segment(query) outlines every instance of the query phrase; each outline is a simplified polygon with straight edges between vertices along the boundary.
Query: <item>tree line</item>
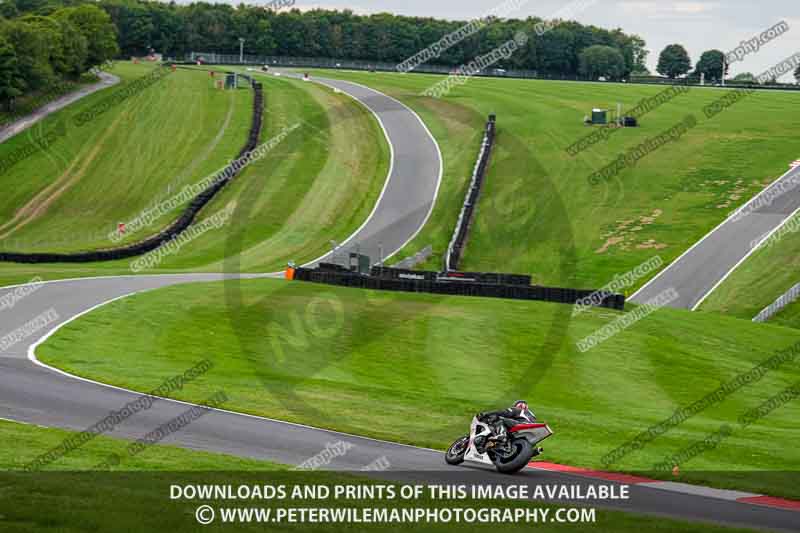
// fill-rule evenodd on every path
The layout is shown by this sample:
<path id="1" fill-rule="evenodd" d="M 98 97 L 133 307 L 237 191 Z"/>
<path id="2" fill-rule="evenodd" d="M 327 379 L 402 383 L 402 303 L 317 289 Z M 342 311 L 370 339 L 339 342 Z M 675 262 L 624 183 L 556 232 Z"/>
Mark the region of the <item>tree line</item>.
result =
<path id="1" fill-rule="evenodd" d="M 61 87 L 64 80 L 76 80 L 90 68 L 113 58 L 120 52 L 117 42 L 117 30 L 106 10 L 89 3 L 72 5 L 54 5 L 44 9 L 29 9 L 35 7 L 27 0 L 18 0 L 20 10 L 13 2 L 0 4 L 0 81 L 0 100 L 8 110 L 19 96 L 55 87 Z"/>
<path id="2" fill-rule="evenodd" d="M 302 12 L 296 9 L 278 11 L 259 5 L 239 5 L 202 3 L 181 4 L 138 0 L 5 0 L 0 6 L 0 15 L 15 22 L 29 16 L 52 17 L 63 9 L 84 9 L 88 5 L 100 8 L 108 14 L 117 32 L 118 54 L 124 57 L 143 55 L 152 49 L 169 57 L 182 58 L 193 52 L 239 53 L 239 38 L 245 39 L 245 54 L 335 58 L 399 63 L 469 22 L 394 15 L 387 13 L 360 15 L 347 10 L 337 11 L 316 9 Z M 484 19 L 483 28 L 445 51 L 433 63 L 457 67 L 487 53 L 514 38 L 516 32 L 523 31 L 530 37 L 526 45 L 497 68 L 534 70 L 545 76 L 566 77 L 585 75 L 621 78 L 644 68 L 647 53 L 644 40 L 638 36 L 624 33 L 621 29 L 608 30 L 571 21 L 547 21 L 546 31 L 536 31 L 536 27 L 545 21 L 534 16 L 524 19 Z"/>
<path id="3" fill-rule="evenodd" d="M 703 52 L 693 69 L 689 52 L 681 44 L 670 44 L 660 53 L 657 68 L 658 73 L 673 79 L 684 77 L 697 84 L 703 77 L 707 83 L 720 83 L 723 78 L 727 79 L 730 66 L 726 60 L 725 54 L 721 50 L 714 49 Z M 733 78 L 734 82 L 749 84 L 757 84 L 756 76 L 749 72 L 743 72 Z M 796 81 L 800 84 L 800 67 L 794 73 Z M 777 80 L 770 80 L 770 83 L 777 83 Z"/>

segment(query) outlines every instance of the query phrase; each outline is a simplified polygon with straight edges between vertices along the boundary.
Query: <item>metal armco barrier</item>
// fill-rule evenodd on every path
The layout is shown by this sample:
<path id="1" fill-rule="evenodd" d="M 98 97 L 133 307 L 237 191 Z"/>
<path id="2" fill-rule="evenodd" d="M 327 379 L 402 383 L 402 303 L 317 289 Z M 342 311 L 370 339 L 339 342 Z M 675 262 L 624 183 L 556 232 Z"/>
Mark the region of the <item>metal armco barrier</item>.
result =
<path id="1" fill-rule="evenodd" d="M 480 152 L 474 168 L 471 182 L 450 243 L 445 258 L 444 271 L 450 271 L 457 270 L 466 242 L 468 232 L 473 220 L 474 212 L 487 169 L 489 160 L 494 143 L 495 131 L 495 116 L 490 114 L 485 130 Z"/>
<path id="2" fill-rule="evenodd" d="M 119 260 L 142 255 L 155 249 L 179 235 L 191 225 L 200 211 L 210 202 L 219 191 L 240 172 L 230 165 L 218 174 L 220 178 L 192 200 L 177 220 L 158 234 L 140 242 L 116 248 L 102 250 L 72 253 L 18 253 L 0 252 L 0 262 L 31 263 L 81 263 Z M 249 81 L 254 92 L 252 122 L 248 140 L 235 159 L 240 158 L 257 147 L 262 123 L 263 103 L 263 86 L 245 75 L 239 75 Z"/>
<path id="3" fill-rule="evenodd" d="M 407 271 L 426 279 L 412 279 L 366 276 L 355 273 L 333 270 L 297 268 L 293 272 L 293 280 L 304 281 L 349 287 L 408 292 L 487 297 L 543 301 L 568 304 L 572 304 L 591 295 L 596 291 L 547 287 L 476 282 L 459 282 L 430 279 L 430 272 Z M 625 297 L 619 293 L 605 296 L 599 306 L 619 310 L 624 309 Z"/>
<path id="4" fill-rule="evenodd" d="M 800 282 L 791 288 L 774 302 L 760 312 L 757 316 L 752 319 L 753 322 L 765 322 L 784 308 L 795 301 L 800 297 Z"/>

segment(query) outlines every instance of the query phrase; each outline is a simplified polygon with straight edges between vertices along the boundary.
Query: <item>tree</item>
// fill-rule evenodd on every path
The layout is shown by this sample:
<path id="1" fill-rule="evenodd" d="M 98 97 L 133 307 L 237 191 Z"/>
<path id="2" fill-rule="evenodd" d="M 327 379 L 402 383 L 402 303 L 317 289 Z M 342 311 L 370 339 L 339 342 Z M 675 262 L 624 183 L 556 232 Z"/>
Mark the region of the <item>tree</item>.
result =
<path id="1" fill-rule="evenodd" d="M 10 1 L 0 2 L 0 16 L 9 19 L 13 18 L 19 15 L 19 12 L 14 1 Z"/>
<path id="2" fill-rule="evenodd" d="M 798 83 L 799 85 L 800 83 L 800 66 L 798 66 L 794 73 L 794 76 Z"/>
<path id="3" fill-rule="evenodd" d="M 76 26 L 87 41 L 88 47 L 88 66 L 100 65 L 117 56 L 120 51 L 117 41 L 117 30 L 110 17 L 103 9 L 89 4 L 85 4 L 76 7 L 65 8 L 57 11 L 52 15 L 58 19 L 65 18 Z"/>
<path id="4" fill-rule="evenodd" d="M 628 76 L 635 71 L 647 70 L 646 66 L 646 62 L 649 51 L 645 48 L 646 43 L 642 38 L 636 35 L 627 35 L 620 29 L 615 29 L 612 33 L 613 43 L 600 42 L 595 44 L 607 44 L 620 49 L 625 60 L 625 69 L 624 76 Z M 603 39 L 601 34 L 598 38 Z"/>
<path id="5" fill-rule="evenodd" d="M 573 74 L 577 71 L 578 61 L 574 61 L 575 55 L 575 35 L 565 28 L 558 26 L 538 38 L 540 55 L 539 62 L 540 67 L 538 70 L 552 74 Z"/>
<path id="6" fill-rule="evenodd" d="M 239 55 L 239 38 L 245 39 L 245 52 L 249 54 L 320 57 L 397 64 L 434 45 L 440 52 L 425 57 L 425 63 L 453 68 L 493 51 L 521 32 L 529 36 L 528 42 L 496 66 L 500 68 L 533 70 L 550 77 L 573 78 L 582 70 L 586 75 L 623 78 L 644 69 L 647 55 L 646 43 L 641 38 L 618 29 L 609 30 L 569 20 L 545 21 L 539 18 L 513 19 L 490 18 L 479 30 L 446 46 L 437 45 L 445 36 L 458 31 L 467 21 L 402 16 L 384 12 L 367 15 L 356 14 L 349 10 L 309 9 L 276 10 L 241 3 L 177 2 L 156 2 L 144 0 L 0 0 L 0 34 L 5 35 L 15 52 L 20 76 L 25 82 L 24 91 L 39 89 L 48 79 L 73 77 L 114 57 L 144 54 L 152 48 L 168 56 L 181 57 L 193 52 L 213 52 Z M 8 28 L 21 21 L 20 16 L 27 19 L 27 27 Z M 535 28 L 546 23 L 547 32 L 539 34 Z M 619 70 L 619 55 L 623 60 L 623 69 Z M 602 53 L 592 47 L 604 47 Z"/>
<path id="7" fill-rule="evenodd" d="M 597 79 L 603 77 L 610 79 L 620 79 L 623 75 L 626 69 L 625 60 L 621 52 L 617 49 L 613 47 L 601 45 L 595 45 L 585 49 L 581 52 L 579 61 L 580 65 L 579 70 L 582 75 L 592 79 Z"/>
<path id="8" fill-rule="evenodd" d="M 61 27 L 63 51 L 62 58 L 62 62 L 56 66 L 59 71 L 68 76 L 76 78 L 88 68 L 87 64 L 89 55 L 88 45 L 88 41 L 76 25 L 66 19 L 59 20 L 53 19 L 60 23 Z"/>
<path id="9" fill-rule="evenodd" d="M 38 34 L 44 38 L 48 45 L 49 63 L 57 74 L 75 77 L 84 71 L 87 55 L 87 41 L 74 24 L 68 20 L 35 15 L 27 15 L 17 20 L 35 28 Z"/>
<path id="10" fill-rule="evenodd" d="M 746 73 L 741 73 L 737 75 L 732 80 L 737 83 L 755 83 L 756 81 L 755 76 L 749 72 L 744 72 Z"/>
<path id="11" fill-rule="evenodd" d="M 710 50 L 703 53 L 695 68 L 694 76 L 699 78 L 704 73 L 706 82 L 721 82 L 724 76 L 728 74 L 729 65 L 725 62 L 725 55 L 720 50 Z"/>
<path id="12" fill-rule="evenodd" d="M 668 46 L 661 52 L 656 70 L 661 74 L 673 79 L 686 74 L 691 70 L 691 61 L 688 53 L 682 45 L 678 44 L 673 44 Z"/>
<path id="13" fill-rule="evenodd" d="M 4 37 L 0 36 L 0 101 L 2 101 L 6 109 L 10 110 L 13 105 L 15 98 L 22 94 L 22 86 L 18 69 L 16 52 L 9 42 Z"/>
<path id="14" fill-rule="evenodd" d="M 53 37 L 46 32 L 40 31 L 35 25 L 25 23 L 17 18 L 4 24 L 2 33 L 8 41 L 13 44 L 14 51 L 16 55 L 19 77 L 22 81 L 21 86 L 25 91 L 35 91 L 54 82 L 56 77 L 50 59 L 50 46 L 48 39 Z"/>

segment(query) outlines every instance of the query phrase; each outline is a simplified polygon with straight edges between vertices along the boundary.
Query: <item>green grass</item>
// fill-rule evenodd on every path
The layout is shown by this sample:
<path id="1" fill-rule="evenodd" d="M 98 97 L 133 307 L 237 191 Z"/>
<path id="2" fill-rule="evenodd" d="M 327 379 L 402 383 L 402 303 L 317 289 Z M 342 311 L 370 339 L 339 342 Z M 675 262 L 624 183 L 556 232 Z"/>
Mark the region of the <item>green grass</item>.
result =
<path id="1" fill-rule="evenodd" d="M 232 409 L 400 442 L 442 449 L 467 429 L 471 415 L 527 396 L 538 416 L 552 424 L 556 434 L 546 444 L 548 460 L 588 467 L 602 467 L 601 457 L 653 424 L 669 418 L 678 407 L 687 406 L 754 365 L 798 341 L 796 330 L 748 323 L 724 316 L 662 309 L 584 354 L 574 344 L 616 318 L 619 313 L 597 309 L 570 321 L 571 307 L 537 302 L 364 291 L 269 280 L 177 286 L 120 300 L 67 325 L 38 349 L 39 358 L 73 373 L 137 390 L 147 390 L 166 377 L 207 356 L 217 364 L 213 372 L 182 390 L 181 399 L 197 400 L 220 388 L 229 393 Z M 738 429 L 723 444 L 681 466 L 680 480 L 800 497 L 796 483 L 776 473 L 799 471 L 797 403 L 790 403 L 745 430 Z M 796 381 L 795 363 L 788 363 L 701 413 L 614 465 L 623 471 L 644 471 L 727 422 L 735 425 L 738 417 Z"/>
<path id="2" fill-rule="evenodd" d="M 61 164 L 85 168 L 85 172 L 38 216 L 0 240 L 0 248 L 9 251 L 72 251 L 110 246 L 107 236 L 119 222 L 133 219 L 141 210 L 178 192 L 185 184 L 194 183 L 222 168 L 241 149 L 250 125 L 252 95 L 250 91 L 216 91 L 206 70 L 180 70 L 86 125 L 91 133 L 71 132 L 46 152 L 32 156 L 0 177 L 1 182 L 15 183 L 27 176 L 26 184 L 0 200 L 0 225 L 13 220 L 15 213 L 61 174 Z M 329 239 L 344 239 L 366 220 L 387 177 L 389 148 L 373 115 L 350 98 L 314 84 L 269 77 L 264 79 L 265 111 L 261 142 L 271 140 L 286 127 L 300 126 L 262 159 L 252 164 L 201 213 L 201 220 L 232 204 L 237 208 L 225 227 L 205 233 L 176 255 L 168 257 L 152 272 L 207 271 L 272 271 L 282 268 L 288 260 L 310 261 L 329 249 Z M 88 265 L 43 265 L 35 270 L 46 279 L 130 273 L 128 260 Z M 33 276 L 28 265 L 1 264 L 0 285 L 25 282 Z M 126 242 L 146 237 L 178 217 L 178 209 L 143 230 L 127 237 Z M 77 113 L 101 96 L 93 95 L 45 120 L 46 125 Z M 146 67 L 124 63 L 114 71 L 127 80 L 143 75 Z M 17 136 L 0 148 L 10 151 L 25 140 Z"/>
<path id="3" fill-rule="evenodd" d="M 0 436 L 4 445 L 0 450 L 0 481 L 5 488 L 0 493 L 0 527 L 5 532 L 52 531 L 197 531 L 194 511 L 203 502 L 170 499 L 171 486 L 192 484 L 245 485 L 286 485 L 290 494 L 294 485 L 333 485 L 349 483 L 367 483 L 363 478 L 326 472 L 302 473 L 288 472 L 285 466 L 224 455 L 156 445 L 122 463 L 112 473 L 91 471 L 93 466 L 104 461 L 109 454 L 124 455 L 128 442 L 101 436 L 61 459 L 46 472 L 24 473 L 16 471 L 22 464 L 58 445 L 73 432 L 43 428 L 0 420 Z M 645 526 L 654 531 L 675 532 L 725 532 L 746 531 L 598 509 L 595 524 L 582 523 L 581 528 L 599 532 L 634 532 Z M 455 529 L 453 525 L 416 526 L 391 524 L 309 524 L 301 526 L 303 531 L 450 531 Z M 349 507 L 417 506 L 486 507 L 488 503 L 471 500 L 439 501 L 424 498 L 418 501 L 388 502 L 363 500 L 347 502 Z M 228 501 L 229 507 L 334 507 L 340 504 L 327 499 L 315 503 L 287 500 Z M 576 524 L 537 524 L 537 529 L 544 531 L 573 531 Z M 458 531 L 485 531 L 485 525 L 457 525 Z M 237 529 L 264 531 L 264 524 L 237 524 Z M 513 508 L 527 504 L 500 501 L 491 503 L 492 507 Z M 297 526 L 272 524 L 270 530 L 297 530 Z M 215 507 L 225 506 L 225 502 L 214 500 Z M 536 505 L 541 508 L 556 510 L 551 506 Z"/>
<path id="4" fill-rule="evenodd" d="M 270 472 L 286 468 L 273 463 L 218 453 L 190 450 L 173 446 L 159 445 L 150 446 L 137 455 L 129 455 L 126 450 L 132 442 L 101 435 L 43 468 L 42 472 L 94 471 L 98 465 L 105 463 L 109 456 L 116 455 L 121 458 L 120 463 L 107 471 L 129 471 L 143 472 L 176 471 L 241 470 Z M 64 440 L 77 434 L 74 432 L 0 420 L 0 439 L 4 444 L 0 449 L 0 471 L 19 471 L 23 466 L 60 445 Z"/>
<path id="5" fill-rule="evenodd" d="M 800 302 L 796 301 L 790 304 L 770 319 L 770 323 L 773 324 L 796 328 L 800 329 Z"/>
<path id="6" fill-rule="evenodd" d="M 700 311 L 719 312 L 750 320 L 789 289 L 800 281 L 798 270 L 800 266 L 800 236 L 796 231 L 783 234 L 775 233 L 776 239 L 769 241 L 757 250 L 728 277 L 701 305 Z M 797 319 L 797 311 L 786 309 L 772 318 L 771 322 L 794 327 L 800 327 L 800 323 Z M 796 227 L 797 219 L 795 216 L 785 227 L 790 228 Z"/>
<path id="7" fill-rule="evenodd" d="M 166 193 L 169 186 L 175 191 L 218 168 L 243 146 L 249 126 L 252 96 L 248 91 L 221 91 L 213 89 L 207 73 L 177 70 L 80 127 L 71 119 L 109 95 L 125 89 L 125 84 L 142 77 L 152 70 L 153 66 L 121 63 L 113 71 L 122 78 L 123 84 L 91 95 L 44 119 L 42 128 L 44 132 L 61 119 L 67 124 L 66 134 L 49 148 L 17 164 L 0 177 L 4 184 L 22 184 L 0 200 L 0 231 L 4 251 L 72 251 L 109 247 L 108 233 L 114 230 L 118 222 L 127 221 Z M 35 131 L 12 138 L 0 147 L 3 156 L 29 141 Z M 138 240 L 154 232 L 157 227 L 130 236 L 129 240 Z"/>
<path id="8" fill-rule="evenodd" d="M 433 243 L 437 266 L 450 237 L 478 149 L 479 130 L 490 112 L 498 115 L 497 150 L 492 161 L 462 265 L 463 269 L 531 273 L 537 283 L 585 288 L 603 286 L 613 278 L 659 254 L 666 265 L 784 171 L 788 162 L 796 158 L 794 138 L 800 118 L 790 111 L 797 105 L 798 94 L 761 91 L 708 121 L 701 109 L 721 95 L 721 90 L 696 88 L 644 116 L 639 128 L 622 130 L 574 158 L 564 150 L 592 130 L 582 125 L 582 119 L 593 107 L 615 108 L 618 101 L 629 110 L 643 98 L 656 95 L 663 88 L 653 86 L 503 79 L 473 78 L 439 101 L 418 94 L 440 80 L 442 76 L 322 71 L 313 74 L 354 80 L 390 94 L 415 109 L 430 127 L 442 148 L 446 169 L 444 187 L 430 223 L 404 252 L 404 256 Z M 587 177 L 644 140 L 672 127 L 692 112 L 700 123 L 691 132 L 642 159 L 634 169 L 627 169 L 608 184 L 590 185 Z"/>

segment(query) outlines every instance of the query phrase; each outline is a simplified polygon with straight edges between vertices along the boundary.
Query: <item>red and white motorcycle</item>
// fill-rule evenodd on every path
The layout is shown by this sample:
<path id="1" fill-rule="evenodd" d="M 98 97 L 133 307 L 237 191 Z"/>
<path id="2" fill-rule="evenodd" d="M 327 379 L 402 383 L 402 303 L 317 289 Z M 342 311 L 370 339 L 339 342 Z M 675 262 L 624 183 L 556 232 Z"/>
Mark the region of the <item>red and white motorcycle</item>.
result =
<path id="1" fill-rule="evenodd" d="M 500 473 L 515 473 L 527 466 L 531 459 L 543 452 L 543 448 L 536 445 L 554 433 L 546 423 L 520 423 L 509 428 L 504 439 L 491 439 L 493 432 L 489 425 L 479 420 L 476 415 L 472 422 L 469 435 L 460 438 L 453 443 L 447 451 L 445 458 L 448 464 L 457 465 L 467 460 L 495 466 Z"/>

